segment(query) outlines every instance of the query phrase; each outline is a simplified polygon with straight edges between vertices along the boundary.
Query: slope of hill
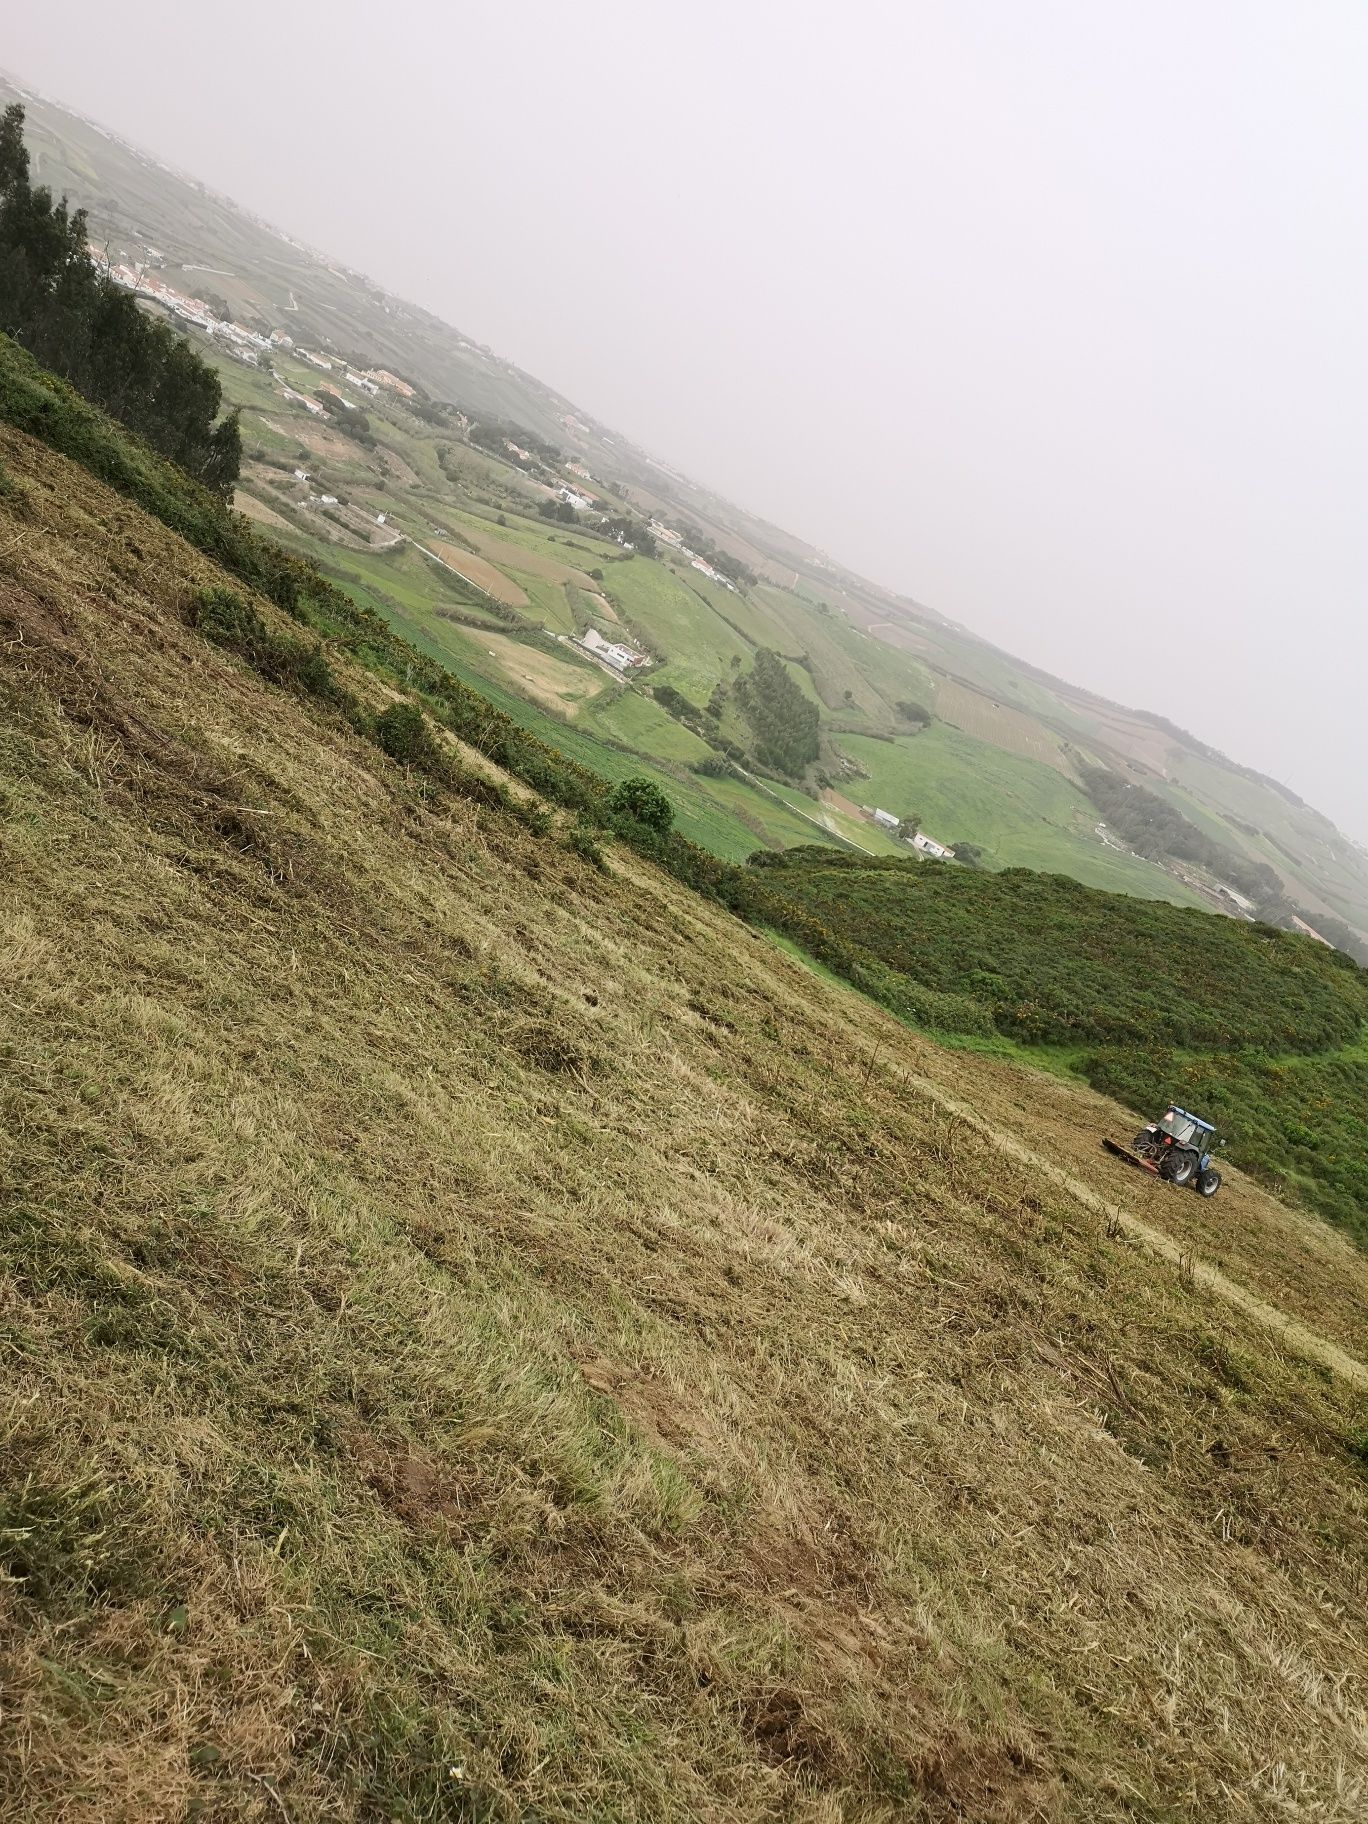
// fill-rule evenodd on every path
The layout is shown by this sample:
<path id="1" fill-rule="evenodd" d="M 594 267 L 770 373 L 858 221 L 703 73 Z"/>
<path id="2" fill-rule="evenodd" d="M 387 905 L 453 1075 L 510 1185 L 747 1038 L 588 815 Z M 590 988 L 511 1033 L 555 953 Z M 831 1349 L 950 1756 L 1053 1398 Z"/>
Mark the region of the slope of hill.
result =
<path id="1" fill-rule="evenodd" d="M 951 1025 L 958 1009 L 969 1033 L 983 1030 L 974 1002 L 988 1012 L 999 1033 L 1050 1055 L 1138 1110 L 1154 1113 L 1172 1101 L 1202 1111 L 1230 1140 L 1240 1163 L 1276 1188 L 1304 1195 L 1310 1204 L 1368 1244 L 1368 971 L 1305 936 L 1092 890 L 1064 877 L 1011 871 L 994 875 L 903 860 L 880 861 L 811 848 L 758 858 L 770 889 L 918 986 L 941 996 L 942 1024 Z"/>
<path id="2" fill-rule="evenodd" d="M 1233 872 L 1268 869 L 1267 881 L 1340 942 L 1368 942 L 1368 856 L 1290 792 L 1165 723 L 1049 677 L 920 606 L 872 584 L 655 461 L 514 367 L 356 273 L 344 271 L 89 123 L 30 95 L 28 129 L 38 176 L 90 207 L 95 241 L 188 293 L 204 291 L 258 333 L 288 333 L 294 344 L 262 369 L 219 355 L 226 393 L 242 406 L 251 457 L 240 502 L 372 599 L 415 642 L 491 690 L 536 733 L 559 723 L 606 768 L 619 753 L 637 756 L 673 785 L 688 829 L 717 852 L 737 859 L 751 847 L 817 840 L 888 852 L 867 811 L 923 814 L 933 835 L 984 849 L 989 865 L 1053 868 L 1100 887 L 1229 909 L 1217 889 L 1234 881 L 1173 854 L 1138 855 L 1103 826 L 1081 783 L 1089 766 L 1155 792 L 1229 854 Z M 549 530 L 535 515 L 563 465 L 530 477 L 500 444 L 473 449 L 456 425 L 409 412 L 398 393 L 363 402 L 372 437 L 359 441 L 336 406 L 325 423 L 310 408 L 321 373 L 298 355 L 305 347 L 345 366 L 382 367 L 472 417 L 526 429 L 592 478 L 577 484 L 675 524 L 758 575 L 760 585 L 734 597 L 676 558 L 608 569 L 621 550 L 587 530 Z M 822 719 L 823 761 L 798 793 L 781 781 L 699 776 L 699 737 L 661 710 L 648 684 L 670 683 L 699 706 L 762 647 L 805 662 Z M 564 643 L 573 632 L 626 624 L 663 663 L 646 686 L 615 681 Z M 580 582 L 545 571 L 547 554 L 567 571 L 605 571 L 603 609 Z M 899 714 L 901 701 L 935 712 L 928 741 Z M 448 555 L 440 565 L 418 551 L 437 539 Z M 381 511 L 412 545 L 375 529 Z"/>
<path id="3" fill-rule="evenodd" d="M 1341 1242 L 1236 1178 L 1216 1207 L 1179 1213 L 1146 1183 L 1091 1189 L 1099 1101 L 992 1061 L 945 1053 L 803 967 L 615 843 L 598 867 L 571 823 L 406 710 L 398 690 L 335 649 L 310 671 L 299 628 L 261 596 L 237 610 L 260 633 L 226 651 L 205 608 L 244 586 L 85 471 L 0 428 L 0 1442 L 0 1814 L 30 1818 L 896 1819 L 1355 1819 L 1366 1797 L 1362 1588 L 1368 1267 Z"/>

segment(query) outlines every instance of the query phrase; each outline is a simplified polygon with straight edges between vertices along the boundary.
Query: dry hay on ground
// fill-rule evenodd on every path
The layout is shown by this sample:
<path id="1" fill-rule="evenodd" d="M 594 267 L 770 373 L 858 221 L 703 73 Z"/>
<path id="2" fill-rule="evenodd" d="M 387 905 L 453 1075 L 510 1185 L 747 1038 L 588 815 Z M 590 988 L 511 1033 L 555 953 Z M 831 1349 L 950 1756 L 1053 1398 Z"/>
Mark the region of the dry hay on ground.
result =
<path id="1" fill-rule="evenodd" d="M 264 416 L 262 421 L 279 435 L 318 455 L 344 463 L 353 463 L 365 460 L 365 454 L 359 444 L 330 430 L 316 421 L 301 414 L 300 418 L 286 423 Z"/>
<path id="2" fill-rule="evenodd" d="M 421 479 L 408 462 L 390 446 L 382 443 L 379 447 L 379 454 L 389 477 L 406 487 L 416 487 L 421 485 Z"/>
<path id="3" fill-rule="evenodd" d="M 606 839 L 607 872 L 461 790 L 442 791 L 388 760 L 331 706 L 273 687 L 185 626 L 184 595 L 222 574 L 84 475 L 0 431 L 0 456 L 28 493 L 0 503 L 0 1349 L 0 1817 L 69 1824 L 125 1819 L 615 1818 L 631 1824 L 1135 1824 L 1355 1824 L 1365 1804 L 1363 1400 L 1358 1388 L 1002 1145 L 1016 1121 L 1042 1152 L 1069 1145 L 1069 1091 L 924 1041 Z M 1343 1253 L 1328 1279 L 1320 1225 L 1286 1217 L 1273 1269 L 1304 1322 L 1365 1298 L 1365 1260 Z M 1233 1279 L 1258 1269 L 1235 1232 L 1212 1236 Z M 372 708 L 382 693 L 337 653 L 338 679 Z M 281 638 L 301 630 L 257 604 Z"/>
<path id="4" fill-rule="evenodd" d="M 563 656 L 564 650 L 482 630 L 468 630 L 468 636 L 487 656 L 496 659 L 503 676 L 520 693 L 564 716 L 573 716 L 589 701 L 610 687 L 606 679 L 588 665 Z"/>
<path id="5" fill-rule="evenodd" d="M 862 808 L 847 797 L 828 787 L 819 794 L 822 803 L 845 814 L 858 822 L 868 821 Z"/>
<path id="6" fill-rule="evenodd" d="M 444 541 L 429 540 L 426 548 L 459 574 L 494 599 L 508 606 L 526 608 L 531 605 L 527 595 L 520 586 L 484 558 Z"/>

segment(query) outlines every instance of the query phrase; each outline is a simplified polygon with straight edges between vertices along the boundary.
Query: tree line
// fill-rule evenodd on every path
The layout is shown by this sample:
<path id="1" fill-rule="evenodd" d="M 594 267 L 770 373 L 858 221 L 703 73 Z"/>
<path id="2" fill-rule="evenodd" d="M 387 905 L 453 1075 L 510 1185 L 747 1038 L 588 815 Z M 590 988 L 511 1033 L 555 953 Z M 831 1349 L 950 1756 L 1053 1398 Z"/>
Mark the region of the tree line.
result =
<path id="1" fill-rule="evenodd" d="M 1288 896 L 1276 871 L 1267 863 L 1252 860 L 1206 834 L 1166 799 L 1145 787 L 1128 782 L 1106 767 L 1082 765 L 1080 769 L 1085 791 L 1112 829 L 1124 838 L 1135 852 L 1154 860 L 1169 858 L 1200 865 L 1251 899 L 1262 921 L 1289 929 L 1298 916 L 1363 966 L 1368 966 L 1368 944 L 1343 921 L 1328 914 L 1307 914 Z"/>
<path id="2" fill-rule="evenodd" d="M 219 419 L 222 399 L 219 377 L 182 336 L 148 315 L 92 261 L 87 248 L 87 214 L 30 182 L 30 158 L 23 139 L 24 109 L 13 103 L 0 118 L 0 328 L 32 353 L 37 360 L 221 497 L 230 494 L 241 468 L 241 436 L 236 412 Z"/>

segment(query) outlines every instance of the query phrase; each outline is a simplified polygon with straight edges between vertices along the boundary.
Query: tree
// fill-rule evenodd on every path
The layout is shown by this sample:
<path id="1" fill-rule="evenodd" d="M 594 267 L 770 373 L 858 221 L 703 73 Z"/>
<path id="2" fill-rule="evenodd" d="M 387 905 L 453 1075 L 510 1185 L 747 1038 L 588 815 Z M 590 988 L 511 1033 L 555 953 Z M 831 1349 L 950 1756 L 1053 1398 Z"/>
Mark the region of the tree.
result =
<path id="1" fill-rule="evenodd" d="M 901 818 L 896 833 L 901 840 L 911 841 L 920 831 L 922 818 L 920 812 L 915 812 Z"/>
<path id="2" fill-rule="evenodd" d="M 668 797 L 653 781 L 641 776 L 632 776 L 620 782 L 608 796 L 608 808 L 613 817 L 643 826 L 664 836 L 673 824 L 673 807 Z"/>
<path id="3" fill-rule="evenodd" d="M 769 649 L 758 649 L 751 672 L 736 682 L 735 694 L 756 736 L 756 756 L 763 765 L 792 778 L 800 778 L 809 764 L 817 759 L 819 750 L 819 710 L 790 675 L 780 655 Z"/>
<path id="4" fill-rule="evenodd" d="M 982 848 L 970 842 L 959 842 L 952 845 L 951 852 L 955 859 L 967 867 L 976 868 L 981 865 L 983 853 Z"/>
<path id="5" fill-rule="evenodd" d="M 14 103 L 0 117 L 0 327 L 40 362 L 220 496 L 230 494 L 240 468 L 242 439 L 233 415 L 216 423 L 223 397 L 217 373 L 163 321 L 152 319 L 89 258 L 86 215 L 31 184 L 29 158 L 23 139 L 24 108 Z"/>

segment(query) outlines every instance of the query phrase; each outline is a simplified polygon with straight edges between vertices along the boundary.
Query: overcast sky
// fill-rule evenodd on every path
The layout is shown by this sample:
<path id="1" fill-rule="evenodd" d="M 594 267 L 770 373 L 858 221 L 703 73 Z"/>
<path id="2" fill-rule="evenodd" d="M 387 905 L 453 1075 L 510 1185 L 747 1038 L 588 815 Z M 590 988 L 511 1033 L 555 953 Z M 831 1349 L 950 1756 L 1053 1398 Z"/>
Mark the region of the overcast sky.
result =
<path id="1" fill-rule="evenodd" d="M 5 67 L 485 341 L 681 468 L 1038 664 L 1170 718 L 1295 787 L 1362 839 L 1368 838 L 1368 512 L 1368 5 L 1348 0 L 844 0 L 837 6 L 790 0 L 555 0 L 236 5 L 214 13 L 140 0 L 47 0 L 5 21 Z"/>

